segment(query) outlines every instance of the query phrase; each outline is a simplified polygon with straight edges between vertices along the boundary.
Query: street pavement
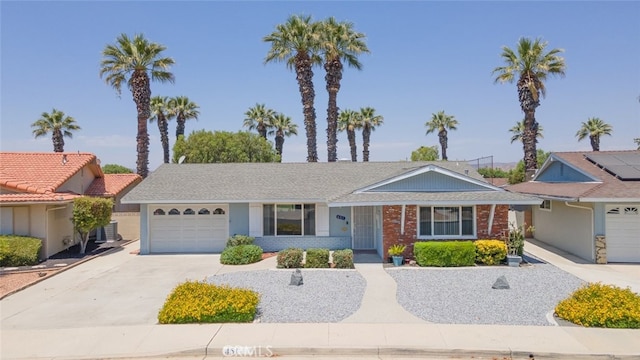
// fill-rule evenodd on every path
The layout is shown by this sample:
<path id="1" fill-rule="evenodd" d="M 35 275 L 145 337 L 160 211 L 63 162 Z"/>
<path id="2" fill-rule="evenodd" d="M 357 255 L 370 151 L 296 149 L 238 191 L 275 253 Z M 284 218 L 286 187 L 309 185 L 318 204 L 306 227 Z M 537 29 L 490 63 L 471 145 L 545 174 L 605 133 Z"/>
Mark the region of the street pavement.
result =
<path id="1" fill-rule="evenodd" d="M 398 305 L 393 291 L 388 290 L 396 285 L 380 264 L 357 264 L 356 268 L 368 283 L 360 309 L 341 323 L 282 324 L 273 323 L 157 325 L 157 313 L 170 291 L 178 284 L 186 280 L 201 280 L 210 275 L 236 271 L 275 269 L 275 256 L 256 264 L 241 266 L 227 266 L 219 264 L 219 255 L 136 255 L 137 241 L 117 252 L 108 253 L 59 273 L 26 289 L 0 300 L 1 324 L 0 355 L 1 359 L 62 359 L 153 358 L 215 359 L 227 356 L 248 357 L 321 358 L 398 359 L 406 358 L 455 359 L 528 359 L 531 353 L 536 359 L 598 359 L 603 358 L 640 359 L 640 330 L 618 329 L 593 329 L 574 326 L 528 326 L 432 324 L 411 315 Z M 540 243 L 528 242 L 525 247 L 527 252 L 587 281 L 600 281 L 634 289 L 639 289 L 638 265 L 602 265 L 584 264 Z"/>

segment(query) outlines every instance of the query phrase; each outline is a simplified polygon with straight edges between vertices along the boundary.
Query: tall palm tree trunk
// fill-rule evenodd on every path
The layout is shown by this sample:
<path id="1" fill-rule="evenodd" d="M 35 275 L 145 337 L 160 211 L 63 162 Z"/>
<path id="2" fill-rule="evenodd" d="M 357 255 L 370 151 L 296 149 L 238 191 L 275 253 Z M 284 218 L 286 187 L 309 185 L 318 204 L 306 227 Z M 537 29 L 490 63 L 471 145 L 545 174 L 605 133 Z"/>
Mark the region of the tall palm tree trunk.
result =
<path id="1" fill-rule="evenodd" d="M 157 122 L 161 138 L 161 141 L 163 149 L 164 163 L 169 163 L 170 161 L 168 131 L 168 122 L 163 114 L 161 112 L 158 116 Z"/>
<path id="2" fill-rule="evenodd" d="M 177 125 L 176 128 L 176 140 L 180 135 L 184 136 L 185 127 L 185 123 L 186 121 L 184 117 L 185 116 L 179 115 L 176 118 Z"/>
<path id="3" fill-rule="evenodd" d="M 262 121 L 257 125 L 256 130 L 258 131 L 259 135 L 265 139 L 267 138 L 267 128 Z"/>
<path id="4" fill-rule="evenodd" d="M 448 160 L 446 149 L 447 151 L 448 139 L 446 130 L 444 130 L 439 132 L 439 142 L 441 146 L 442 154 L 442 158 L 443 162 Z"/>
<path id="5" fill-rule="evenodd" d="M 335 162 L 337 159 L 337 125 L 338 117 L 337 94 L 340 88 L 340 83 L 342 76 L 342 69 L 343 67 L 339 59 L 332 60 L 324 65 L 326 72 L 325 78 L 326 82 L 326 87 L 328 94 L 327 121 L 327 140 L 328 162 Z"/>
<path id="6" fill-rule="evenodd" d="M 592 136 L 594 135 L 590 136 L 590 141 L 592 148 L 593 151 L 599 151 L 599 136 Z"/>
<path id="7" fill-rule="evenodd" d="M 363 162 L 368 162 L 369 160 L 369 147 L 371 130 L 369 126 L 365 124 L 362 134 L 363 134 Z"/>
<path id="8" fill-rule="evenodd" d="M 281 163 L 283 149 L 283 145 L 285 140 L 284 138 L 284 134 L 280 131 L 279 130 L 276 134 L 275 139 L 275 144 L 276 152 L 280 157 L 280 161 Z"/>
<path id="9" fill-rule="evenodd" d="M 64 141 L 63 134 L 61 130 L 57 129 L 52 132 L 52 140 L 54 148 L 54 152 L 64 152 Z"/>
<path id="10" fill-rule="evenodd" d="M 522 138 L 524 151 L 525 175 L 525 181 L 530 181 L 537 169 L 537 151 L 536 147 L 537 125 L 535 118 L 535 110 L 539 105 L 539 99 L 534 97 L 528 84 L 532 81 L 523 76 L 518 82 L 517 86 L 519 99 L 521 106 L 521 108 L 525 115 L 524 120 L 524 129 Z"/>
<path id="11" fill-rule="evenodd" d="M 351 158 L 352 162 L 357 162 L 357 149 L 356 138 L 356 134 L 354 129 L 347 129 L 347 134 L 350 147 L 351 151 Z"/>
<path id="12" fill-rule="evenodd" d="M 296 75 L 302 100 L 305 127 L 307 138 L 307 149 L 308 153 L 307 158 L 307 162 L 318 162 L 317 147 L 316 115 L 314 105 L 315 94 L 312 81 L 313 75 L 311 59 L 309 57 L 306 53 L 301 53 L 296 56 Z"/>
<path id="13" fill-rule="evenodd" d="M 149 138 L 147 126 L 147 122 L 150 116 L 150 100 L 151 94 L 149 78 L 147 74 L 144 70 L 137 70 L 132 74 L 131 81 L 131 87 L 133 95 L 133 99 L 136 104 L 138 116 L 137 137 L 136 136 L 137 146 L 137 172 L 142 178 L 146 178 L 148 174 Z"/>

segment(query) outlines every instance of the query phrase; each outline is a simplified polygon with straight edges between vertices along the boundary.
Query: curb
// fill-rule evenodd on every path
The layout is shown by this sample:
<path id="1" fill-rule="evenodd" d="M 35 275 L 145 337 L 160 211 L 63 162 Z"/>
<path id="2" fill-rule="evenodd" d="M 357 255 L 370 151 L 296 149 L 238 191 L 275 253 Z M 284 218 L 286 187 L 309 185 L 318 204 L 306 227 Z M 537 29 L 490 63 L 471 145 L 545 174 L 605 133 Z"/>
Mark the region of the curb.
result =
<path id="1" fill-rule="evenodd" d="M 25 289 L 58 274 L 74 267 L 78 266 L 83 263 L 91 260 L 97 257 L 109 254 L 116 251 L 119 251 L 130 244 L 140 239 L 134 239 L 136 240 L 131 240 L 124 243 L 121 246 L 112 248 L 101 253 L 89 256 L 70 265 L 58 268 L 48 269 L 37 269 L 21 271 L 17 271 L 12 273 L 6 273 L 6 275 L 22 273 L 38 272 L 42 272 L 46 271 L 51 272 L 51 274 L 37 279 L 18 288 L 13 290 L 2 296 L 0 296 L 0 300 Z"/>

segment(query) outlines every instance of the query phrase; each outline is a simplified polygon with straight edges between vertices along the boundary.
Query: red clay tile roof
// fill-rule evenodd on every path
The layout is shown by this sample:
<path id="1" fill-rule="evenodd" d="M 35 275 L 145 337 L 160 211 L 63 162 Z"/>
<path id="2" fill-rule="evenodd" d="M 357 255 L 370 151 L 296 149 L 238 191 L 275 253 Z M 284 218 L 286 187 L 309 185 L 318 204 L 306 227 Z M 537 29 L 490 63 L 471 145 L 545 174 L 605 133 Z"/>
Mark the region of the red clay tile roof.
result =
<path id="1" fill-rule="evenodd" d="M 81 195 L 66 193 L 50 193 L 46 194 L 16 193 L 14 194 L 0 194 L 0 203 L 27 203 L 32 202 L 36 203 L 57 202 L 68 202 Z"/>
<path id="2" fill-rule="evenodd" d="M 85 192 L 85 195 L 109 197 L 116 195 L 132 184 L 141 182 L 142 178 L 137 174 L 104 174 L 104 178 L 96 178 L 91 184 Z"/>
<path id="3" fill-rule="evenodd" d="M 59 153 L 50 152 L 46 153 L 0 152 L 0 186 L 13 191 L 40 194 L 54 193 L 58 188 L 86 165 L 90 165 L 94 173 L 99 177 L 103 176 L 101 169 L 94 154 L 88 153 L 75 153 L 71 152 Z"/>
<path id="4" fill-rule="evenodd" d="M 561 183 L 551 183 L 534 181 L 512 185 L 507 188 L 509 191 L 546 196 L 571 198 L 612 199 L 640 199 L 640 181 L 623 181 L 610 174 L 584 157 L 591 152 L 558 152 L 553 155 L 601 181 L 596 183 L 592 182 L 588 183 L 575 182 Z M 600 151 L 604 154 L 609 154 L 632 153 L 640 154 L 640 151 L 631 150 L 629 151 Z"/>

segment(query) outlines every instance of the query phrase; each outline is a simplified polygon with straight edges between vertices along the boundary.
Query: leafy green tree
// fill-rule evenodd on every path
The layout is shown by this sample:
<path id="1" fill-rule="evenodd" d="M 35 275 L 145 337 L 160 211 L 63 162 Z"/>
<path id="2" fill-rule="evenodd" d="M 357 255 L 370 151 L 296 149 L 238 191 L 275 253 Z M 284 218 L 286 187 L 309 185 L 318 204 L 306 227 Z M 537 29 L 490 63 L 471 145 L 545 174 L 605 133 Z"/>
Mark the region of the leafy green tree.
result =
<path id="1" fill-rule="evenodd" d="M 244 121 L 243 126 L 248 128 L 250 130 L 256 130 L 260 136 L 266 139 L 267 137 L 267 133 L 271 127 L 271 123 L 276 113 L 275 111 L 269 108 L 266 108 L 265 104 L 256 104 L 255 106 L 248 109 L 245 113 L 245 117 Z"/>
<path id="2" fill-rule="evenodd" d="M 54 108 L 51 113 L 43 112 L 40 118 L 30 126 L 35 129 L 32 132 L 35 138 L 41 137 L 51 133 L 54 150 L 54 152 L 64 152 L 64 137 L 72 138 L 73 132 L 81 129 L 77 124 L 74 118 L 65 115 L 65 113 Z"/>
<path id="3" fill-rule="evenodd" d="M 81 238 L 80 247 L 80 255 L 85 253 L 89 237 L 91 231 L 107 225 L 110 223 L 112 211 L 113 203 L 111 199 L 92 197 L 80 197 L 75 199 L 74 198 L 73 209 L 72 222 L 76 231 L 80 234 Z"/>
<path id="4" fill-rule="evenodd" d="M 185 121 L 192 119 L 197 119 L 199 114 L 199 106 L 194 102 L 190 101 L 188 97 L 184 96 L 178 96 L 170 99 L 169 103 L 170 115 L 175 116 L 177 124 L 176 129 L 176 138 L 184 134 L 185 128 Z"/>
<path id="5" fill-rule="evenodd" d="M 168 71 L 174 60 L 168 57 L 161 57 L 161 53 L 166 50 L 165 46 L 155 43 L 151 43 L 141 34 L 136 34 L 133 39 L 122 33 L 116 40 L 116 44 L 110 44 L 105 47 L 102 53 L 103 58 L 101 64 L 100 77 L 106 76 L 105 81 L 116 90 L 117 94 L 120 95 L 123 84 L 127 84 L 132 93 L 137 109 L 137 173 L 145 179 L 148 174 L 149 138 L 147 122 L 150 117 L 150 102 L 151 94 L 150 81 L 169 82 L 174 82 L 174 75 Z"/>
<path id="6" fill-rule="evenodd" d="M 411 153 L 411 161 L 437 161 L 439 157 L 439 152 L 437 146 L 421 146 L 417 149 Z"/>
<path id="7" fill-rule="evenodd" d="M 358 55 L 369 52 L 364 40 L 365 35 L 355 31 L 353 23 L 349 22 L 339 22 L 333 17 L 331 17 L 320 23 L 320 51 L 324 58 L 324 68 L 326 72 L 325 78 L 328 95 L 327 118 L 327 140 L 328 162 L 335 162 L 337 159 L 337 139 L 338 117 L 339 109 L 337 103 L 337 97 L 341 84 L 343 68 L 343 64 L 360 70 L 362 66 L 358 59 Z"/>
<path id="8" fill-rule="evenodd" d="M 173 160 L 176 164 L 181 156 L 185 156 L 184 163 L 233 163 L 256 162 L 275 162 L 279 161 L 279 157 L 273 147 L 272 143 L 256 134 L 245 131 L 240 131 L 236 133 L 223 131 L 218 131 L 214 132 L 203 130 L 193 132 L 186 138 L 180 136 L 176 142 L 173 149 Z"/>
<path id="9" fill-rule="evenodd" d="M 124 166 L 116 164 L 107 164 L 102 167 L 103 174 L 127 174 L 132 173 L 134 172 L 130 169 Z"/>
<path id="10" fill-rule="evenodd" d="M 509 173 L 508 179 L 509 184 L 514 184 L 524 182 L 527 178 L 526 182 L 527 181 L 531 180 L 531 176 L 526 176 L 525 165 L 524 160 L 520 160 L 517 164 L 515 168 L 510 170 Z M 536 168 L 541 167 L 547 159 L 550 154 L 549 152 L 545 152 L 541 149 L 538 149 L 536 158 L 538 163 Z"/>
<path id="11" fill-rule="evenodd" d="M 363 143 L 363 162 L 369 162 L 369 157 L 370 135 L 378 126 L 382 125 L 384 120 L 383 116 L 375 114 L 375 109 L 371 107 L 366 107 L 360 109 L 358 116 L 362 131 Z"/>
<path id="12" fill-rule="evenodd" d="M 497 168 L 493 168 L 485 167 L 483 168 L 479 168 L 478 171 L 484 178 L 508 178 L 509 176 L 509 172 L 502 170 L 504 169 Z"/>
<path id="13" fill-rule="evenodd" d="M 286 137 L 290 137 L 292 135 L 297 135 L 297 124 L 293 123 L 290 117 L 283 115 L 285 114 L 278 113 L 272 118 L 271 123 L 271 128 L 269 132 L 270 135 L 275 135 L 275 147 L 277 155 L 282 159 L 283 149 L 283 145 Z"/>
<path id="14" fill-rule="evenodd" d="M 591 146 L 593 151 L 599 151 L 600 147 L 600 137 L 604 135 L 609 135 L 610 137 L 613 130 L 611 125 L 596 117 L 591 117 L 585 122 L 581 122 L 581 128 L 577 131 L 576 136 L 579 142 L 588 136 L 590 140 Z"/>
<path id="15" fill-rule="evenodd" d="M 168 123 L 175 115 L 175 111 L 172 109 L 173 103 L 169 101 L 168 97 L 164 96 L 155 96 L 150 99 L 150 107 L 151 113 L 150 122 L 156 121 L 158 126 L 161 139 L 161 143 L 163 148 L 163 155 L 164 163 L 169 163 L 170 159 L 170 153 L 168 131 Z"/>
<path id="16" fill-rule="evenodd" d="M 512 128 L 508 130 L 513 134 L 511 138 L 511 143 L 518 141 L 523 142 L 524 125 L 524 121 L 518 121 Z M 537 127 L 536 128 L 536 141 L 537 143 L 537 138 L 543 138 L 543 128 L 540 124 L 539 126 L 536 122 Z"/>
<path id="17" fill-rule="evenodd" d="M 318 54 L 319 48 L 319 23 L 313 22 L 310 16 L 291 15 L 284 24 L 277 25 L 275 31 L 264 37 L 263 41 L 270 43 L 271 47 L 265 59 L 265 63 L 274 62 L 285 62 L 288 68 L 295 70 L 296 75 L 302 100 L 305 127 L 307 138 L 307 162 L 318 162 L 317 147 L 316 115 L 314 105 L 315 94 L 313 82 L 313 75 L 312 66 L 321 64 L 321 59 Z"/>
<path id="18" fill-rule="evenodd" d="M 516 50 L 503 45 L 501 57 L 504 61 L 504 66 L 497 67 L 493 70 L 493 74 L 497 74 L 494 83 L 512 83 L 518 78 L 516 85 L 521 108 L 525 115 L 524 122 L 523 142 L 525 167 L 528 179 L 532 176 L 537 168 L 537 159 L 536 142 L 538 125 L 535 116 L 536 109 L 540 104 L 540 95 L 545 96 L 546 92 L 544 83 L 549 75 L 556 76 L 564 76 L 566 67 L 564 59 L 559 54 L 565 50 L 555 48 L 545 53 L 548 43 L 540 39 L 533 40 L 526 38 L 521 38 L 518 42 Z"/>
<path id="19" fill-rule="evenodd" d="M 349 109 L 345 109 L 340 112 L 338 120 L 338 131 L 347 131 L 347 136 L 350 147 L 351 157 L 352 162 L 357 162 L 357 153 L 356 134 L 356 130 L 361 129 L 361 125 L 359 113 Z"/>
<path id="20" fill-rule="evenodd" d="M 441 146 L 442 152 L 442 160 L 447 161 L 448 159 L 446 150 L 448 146 L 448 130 L 456 130 L 458 123 L 454 116 L 445 114 L 444 110 L 439 112 L 432 114 L 432 118 L 425 123 L 427 130 L 426 134 L 429 134 L 433 132 L 438 131 L 439 142 Z"/>

